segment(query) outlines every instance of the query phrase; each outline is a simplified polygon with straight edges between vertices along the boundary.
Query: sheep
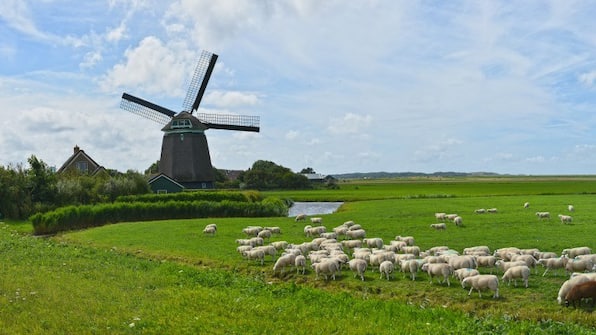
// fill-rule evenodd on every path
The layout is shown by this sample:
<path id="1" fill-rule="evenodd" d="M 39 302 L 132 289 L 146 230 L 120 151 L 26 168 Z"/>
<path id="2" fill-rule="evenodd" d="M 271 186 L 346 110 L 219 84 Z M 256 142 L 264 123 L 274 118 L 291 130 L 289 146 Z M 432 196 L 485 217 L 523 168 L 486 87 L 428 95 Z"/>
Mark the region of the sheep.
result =
<path id="1" fill-rule="evenodd" d="M 438 277 L 442 275 L 443 279 L 441 282 L 439 278 L 439 283 L 443 283 L 446 281 L 448 286 L 450 286 L 449 276 L 450 276 L 453 270 L 449 264 L 441 263 L 426 263 L 422 265 L 421 270 L 427 272 L 430 278 L 430 282 L 432 285 L 432 279 L 434 276 Z"/>
<path id="2" fill-rule="evenodd" d="M 568 224 L 572 222 L 573 220 L 572 216 L 559 214 L 558 216 L 561 221 L 561 223 L 566 224 Z"/>
<path id="3" fill-rule="evenodd" d="M 516 288 L 517 286 L 517 279 L 520 278 L 523 280 L 526 288 L 528 287 L 528 280 L 530 273 L 530 268 L 524 264 L 519 266 L 515 266 L 508 269 L 503 275 L 501 279 L 504 281 L 508 280 L 508 287 L 510 283 L 512 279 Z"/>
<path id="4" fill-rule="evenodd" d="M 436 224 L 431 224 L 430 227 L 436 230 L 445 230 L 446 228 L 446 224 L 444 223 L 440 223 Z"/>
<path id="5" fill-rule="evenodd" d="M 275 241 L 270 244 L 278 250 L 282 250 L 287 248 L 289 244 L 287 241 Z"/>
<path id="6" fill-rule="evenodd" d="M 464 248 L 462 253 L 467 255 L 470 254 L 474 254 L 478 252 L 482 252 L 487 254 L 486 255 L 490 254 L 490 248 L 487 246 L 474 246 L 472 247 Z"/>
<path id="7" fill-rule="evenodd" d="M 543 274 L 542 276 L 545 276 L 548 271 L 552 269 L 558 269 L 565 268 L 565 266 L 569 258 L 561 256 L 563 257 L 553 258 L 542 258 L 538 260 L 538 263 L 542 265 L 546 269 Z"/>
<path id="8" fill-rule="evenodd" d="M 403 253 L 407 253 L 414 254 L 415 256 L 419 256 L 421 251 L 419 246 L 404 246 L 406 247 L 402 247 L 401 251 L 405 252 Z"/>
<path id="9" fill-rule="evenodd" d="M 297 216 L 296 214 L 295 221 L 295 222 L 300 221 L 304 221 L 306 218 L 307 217 L 306 214 L 298 214 Z"/>
<path id="10" fill-rule="evenodd" d="M 519 248 L 515 247 L 504 247 L 506 248 L 501 248 L 496 250 L 493 254 L 495 256 L 505 260 L 509 261 L 511 256 L 515 254 L 521 254 L 521 250 Z"/>
<path id="11" fill-rule="evenodd" d="M 570 259 L 566 262 L 565 267 L 565 269 L 567 273 L 578 272 L 588 272 L 593 270 L 594 264 L 591 259 L 588 258 L 584 259 L 580 259 L 574 258 L 576 259 Z"/>
<path id="12" fill-rule="evenodd" d="M 299 255 L 295 257 L 294 264 L 296 268 L 296 273 L 299 273 L 300 270 L 302 270 L 301 272 L 304 276 L 305 272 L 306 264 L 306 260 L 305 256 L 301 255 Z"/>
<path id="13" fill-rule="evenodd" d="M 203 230 L 203 234 L 208 235 L 215 236 L 216 230 L 216 228 L 212 227 L 205 227 Z"/>
<path id="14" fill-rule="evenodd" d="M 481 275 L 472 276 L 464 278 L 461 283 L 462 288 L 466 288 L 467 283 L 471 286 L 471 288 L 468 294 L 469 297 L 475 288 L 479 294 L 480 299 L 481 297 L 481 290 L 485 289 L 489 289 L 494 291 L 493 298 L 499 298 L 499 281 L 496 275 L 484 274 L 479 274 Z"/>
<path id="15" fill-rule="evenodd" d="M 435 213 L 435 217 L 437 221 L 445 221 L 446 219 L 446 215 L 448 214 L 444 213 Z"/>
<path id="16" fill-rule="evenodd" d="M 272 226 L 274 227 L 265 227 L 262 229 L 271 231 L 272 234 L 278 234 L 278 235 L 282 233 L 281 230 L 281 228 L 276 226 Z"/>
<path id="17" fill-rule="evenodd" d="M 486 213 L 486 210 L 483 208 L 479 209 L 476 209 L 474 212 L 477 214 L 482 214 Z"/>
<path id="18" fill-rule="evenodd" d="M 583 255 L 590 254 L 592 250 L 588 247 L 583 246 L 585 247 L 577 247 L 568 249 L 564 249 L 561 254 L 565 255 L 571 259 L 576 257 L 579 255 Z"/>
<path id="19" fill-rule="evenodd" d="M 238 245 L 243 246 L 247 246 L 254 247 L 256 242 L 251 239 L 236 239 L 235 241 Z"/>
<path id="20" fill-rule="evenodd" d="M 244 251 L 251 250 L 253 247 L 249 245 L 241 245 L 236 248 L 237 252 L 238 252 L 243 255 Z"/>
<path id="21" fill-rule="evenodd" d="M 348 230 L 350 231 L 346 232 L 346 236 L 350 239 L 362 239 L 366 237 L 366 234 L 365 230 L 361 229 L 356 229 L 358 230 Z"/>
<path id="22" fill-rule="evenodd" d="M 379 265 L 379 269 L 380 275 L 381 273 L 380 279 L 382 279 L 384 274 L 386 276 L 387 280 L 389 280 L 394 271 L 394 264 L 390 261 L 386 261 L 388 260 L 384 261 Z"/>
<path id="23" fill-rule="evenodd" d="M 571 303 L 575 309 L 576 306 L 576 301 L 581 308 L 581 299 L 585 299 L 592 298 L 592 308 L 596 303 L 596 281 L 590 281 L 579 284 L 572 287 L 565 297 L 565 305 L 568 307 Z"/>
<path id="24" fill-rule="evenodd" d="M 523 206 L 525 208 L 529 208 L 530 207 L 530 203 L 529 202 L 525 202 Z"/>
<path id="25" fill-rule="evenodd" d="M 463 268 L 476 268 L 476 264 L 475 259 L 471 256 L 467 255 L 463 255 L 461 256 L 454 256 L 449 258 L 448 263 L 454 271 L 455 270 Z"/>
<path id="26" fill-rule="evenodd" d="M 362 241 L 360 240 L 346 240 L 342 241 L 342 245 L 344 248 L 355 249 L 353 248 L 358 248 L 362 246 Z"/>
<path id="27" fill-rule="evenodd" d="M 309 227 L 307 230 L 305 227 L 305 235 L 309 237 L 316 236 L 321 236 L 319 235 L 326 232 L 326 227 L 324 226 L 317 226 L 315 227 Z"/>
<path id="28" fill-rule="evenodd" d="M 465 278 L 472 276 L 478 275 L 480 274 L 478 270 L 477 269 L 467 268 L 459 268 L 461 269 L 454 270 L 453 274 L 455 278 L 459 280 L 460 282 Z"/>
<path id="29" fill-rule="evenodd" d="M 534 255 L 524 254 L 516 254 L 511 257 L 511 261 L 524 261 L 529 268 L 533 268 L 536 269 L 537 260 L 532 256 Z"/>
<path id="30" fill-rule="evenodd" d="M 260 261 L 261 266 L 262 265 L 264 264 L 264 260 L 265 254 L 264 250 L 258 249 L 252 249 L 243 252 L 243 256 L 249 261 L 254 259 L 255 260 Z"/>
<path id="31" fill-rule="evenodd" d="M 548 212 L 536 212 L 535 215 L 540 219 L 550 219 L 550 213 Z"/>
<path id="32" fill-rule="evenodd" d="M 336 280 L 336 274 L 339 270 L 339 265 L 336 261 L 332 260 L 326 260 L 321 262 L 312 264 L 311 266 L 315 271 L 316 275 L 316 279 L 318 279 L 320 274 L 324 274 L 326 281 L 330 275 L 333 280 Z"/>
<path id="33" fill-rule="evenodd" d="M 253 237 L 249 239 L 253 245 L 254 246 L 262 246 L 264 242 L 263 238 L 259 237 Z"/>
<path id="34" fill-rule="evenodd" d="M 446 216 L 445 216 L 447 220 L 453 221 L 453 220 L 460 215 L 456 214 L 446 214 Z"/>
<path id="35" fill-rule="evenodd" d="M 384 243 L 383 242 L 382 238 L 377 238 L 365 238 L 361 241 L 365 244 L 370 248 L 376 248 L 380 249 L 382 248 Z"/>
<path id="36" fill-rule="evenodd" d="M 541 259 L 556 258 L 560 257 L 554 252 L 546 252 L 538 251 L 540 252 L 536 252 L 532 255 L 537 259 L 539 260 Z"/>
<path id="37" fill-rule="evenodd" d="M 426 251 L 431 255 L 437 255 L 439 252 L 449 250 L 449 247 L 447 246 L 434 246 L 436 247 L 432 247 Z"/>
<path id="38" fill-rule="evenodd" d="M 463 219 L 459 216 L 458 216 L 454 218 L 453 221 L 456 226 L 462 226 L 463 224 Z"/>
<path id="39" fill-rule="evenodd" d="M 369 264 L 372 268 L 372 271 L 374 271 L 374 268 L 378 266 L 384 261 L 386 260 L 384 254 L 376 253 L 372 253 L 374 254 L 370 254 L 368 260 Z"/>
<path id="40" fill-rule="evenodd" d="M 410 272 L 411 278 L 413 281 L 416 279 L 416 275 L 420 266 L 420 263 L 415 259 L 404 259 L 399 262 L 401 270 L 405 274 Z"/>
<path id="41" fill-rule="evenodd" d="M 395 241 L 401 241 L 407 243 L 405 244 L 411 246 L 415 244 L 415 241 L 413 236 L 402 236 L 399 235 L 395 236 Z"/>
<path id="42" fill-rule="evenodd" d="M 489 213 L 493 213 L 493 214 L 498 212 L 498 209 L 496 208 L 491 208 L 487 209 L 488 214 Z"/>
<path id="43" fill-rule="evenodd" d="M 272 234 L 273 233 L 269 230 L 260 230 L 262 231 L 258 232 L 257 237 L 259 237 L 265 240 L 265 239 L 268 240 L 271 238 Z"/>
<path id="44" fill-rule="evenodd" d="M 350 270 L 354 272 L 354 276 L 355 278 L 358 274 L 363 282 L 364 280 L 364 272 L 366 271 L 367 267 L 367 263 L 364 259 L 360 259 L 354 258 L 356 259 L 351 259 L 348 263 Z"/>
<path id="45" fill-rule="evenodd" d="M 505 272 L 510 268 L 516 266 L 524 265 L 527 266 L 525 262 L 526 261 L 519 261 L 507 262 L 502 260 L 498 260 L 495 264 L 496 267 L 504 272 Z"/>
<path id="46" fill-rule="evenodd" d="M 579 275 L 574 277 L 573 277 L 563 283 L 560 288 L 558 292 L 557 298 L 557 302 L 561 305 L 565 302 L 567 293 L 571 290 L 571 288 L 578 284 L 579 284 L 590 281 L 590 278 L 584 275 Z"/>
<path id="47" fill-rule="evenodd" d="M 358 230 L 363 229 L 361 225 L 359 224 L 354 224 L 350 226 L 349 225 L 348 230 Z"/>
<path id="48" fill-rule="evenodd" d="M 311 219 L 310 217 L 310 222 L 313 224 L 322 224 L 323 219 L 320 217 L 312 217 Z"/>
<path id="49" fill-rule="evenodd" d="M 275 263 L 273 267 L 273 270 L 274 274 L 279 270 L 281 269 L 281 273 L 283 274 L 286 266 L 293 266 L 295 263 L 296 256 L 293 254 L 286 254 L 281 256 L 280 256 Z"/>
<path id="50" fill-rule="evenodd" d="M 574 206 L 572 205 L 568 205 L 568 211 L 570 212 L 574 212 Z"/>

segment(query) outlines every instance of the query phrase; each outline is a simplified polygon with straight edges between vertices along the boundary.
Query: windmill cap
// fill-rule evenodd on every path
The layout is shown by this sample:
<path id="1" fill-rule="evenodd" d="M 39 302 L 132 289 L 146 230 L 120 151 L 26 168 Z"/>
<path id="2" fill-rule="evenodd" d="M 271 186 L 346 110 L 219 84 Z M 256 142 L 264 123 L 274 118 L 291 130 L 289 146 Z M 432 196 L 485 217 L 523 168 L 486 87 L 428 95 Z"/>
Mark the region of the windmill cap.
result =
<path id="1" fill-rule="evenodd" d="M 208 127 L 202 123 L 194 116 L 190 112 L 183 111 L 174 116 L 162 129 L 162 131 L 182 130 L 186 129 L 195 130 L 200 130 L 202 131 L 208 129 Z"/>

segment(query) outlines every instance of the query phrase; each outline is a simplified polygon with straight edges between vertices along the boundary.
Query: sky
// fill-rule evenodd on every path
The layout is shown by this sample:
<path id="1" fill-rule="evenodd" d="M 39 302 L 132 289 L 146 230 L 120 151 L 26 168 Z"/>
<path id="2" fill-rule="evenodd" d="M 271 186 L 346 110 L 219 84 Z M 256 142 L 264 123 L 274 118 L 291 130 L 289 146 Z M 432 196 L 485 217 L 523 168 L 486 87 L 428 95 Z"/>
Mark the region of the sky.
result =
<path id="1" fill-rule="evenodd" d="M 298 172 L 307 166 L 322 174 L 361 172 L 492 172 L 506 174 L 555 175 L 596 174 L 596 2 L 567 0 L 479 1 L 333 0 L 176 0 L 3 0 L 0 4 L 0 166 L 26 165 L 31 154 L 58 169 L 71 155 L 76 144 L 101 165 L 110 169 L 143 171 L 159 159 L 163 126 L 119 108 L 123 91 L 179 112 L 202 49 L 220 56 L 198 111 L 202 113 L 251 115 L 260 117 L 260 133 L 210 129 L 206 131 L 213 165 L 219 169 L 246 170 L 257 160 L 268 160 Z"/>

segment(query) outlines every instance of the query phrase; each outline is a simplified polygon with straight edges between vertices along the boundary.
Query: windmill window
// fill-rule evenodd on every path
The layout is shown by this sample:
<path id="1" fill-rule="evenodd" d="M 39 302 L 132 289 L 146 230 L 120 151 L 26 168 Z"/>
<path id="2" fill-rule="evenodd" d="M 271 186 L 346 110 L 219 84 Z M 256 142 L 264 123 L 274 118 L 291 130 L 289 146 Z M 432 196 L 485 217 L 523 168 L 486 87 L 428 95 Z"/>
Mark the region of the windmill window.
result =
<path id="1" fill-rule="evenodd" d="M 78 161 L 80 162 L 76 162 L 76 167 L 79 171 L 84 173 L 88 172 L 88 163 L 85 161 Z"/>
<path id="2" fill-rule="evenodd" d="M 171 127 L 172 129 L 183 128 L 191 128 L 191 124 L 190 120 L 186 119 L 181 119 L 183 120 L 173 120 L 172 123 Z"/>

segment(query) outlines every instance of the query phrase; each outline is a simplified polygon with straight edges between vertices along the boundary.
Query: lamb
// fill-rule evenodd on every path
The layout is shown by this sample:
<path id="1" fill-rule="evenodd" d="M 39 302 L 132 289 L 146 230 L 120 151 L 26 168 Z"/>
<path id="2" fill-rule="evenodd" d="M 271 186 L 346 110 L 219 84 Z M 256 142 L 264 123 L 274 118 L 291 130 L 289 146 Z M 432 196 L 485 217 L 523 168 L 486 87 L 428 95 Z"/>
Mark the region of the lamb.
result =
<path id="1" fill-rule="evenodd" d="M 579 284 L 590 281 L 590 278 L 584 275 L 579 275 L 574 277 L 573 277 L 563 283 L 558 291 L 557 302 L 562 305 L 565 302 L 567 293 L 571 290 L 571 288 L 578 284 Z"/>
<path id="2" fill-rule="evenodd" d="M 574 206 L 572 205 L 568 205 L 568 210 L 569 212 L 573 212 L 574 210 Z"/>
<path id="3" fill-rule="evenodd" d="M 364 238 L 363 241 L 369 248 L 375 248 L 380 249 L 382 248 L 384 243 L 383 242 L 382 238 L 377 238 L 379 237 L 375 238 Z"/>
<path id="4" fill-rule="evenodd" d="M 311 223 L 314 224 L 322 224 L 322 220 L 324 220 L 320 217 L 314 217 L 310 218 Z"/>
<path id="5" fill-rule="evenodd" d="M 298 221 L 304 221 L 306 218 L 307 217 L 306 214 L 298 214 L 295 218 L 296 223 Z"/>
<path id="6" fill-rule="evenodd" d="M 580 255 L 586 255 L 591 253 L 591 249 L 589 247 L 583 246 L 585 247 L 577 247 L 568 249 L 564 249 L 561 254 L 565 255 L 571 259 L 576 257 Z"/>
<path id="7" fill-rule="evenodd" d="M 530 203 L 529 202 L 525 202 L 523 206 L 525 208 L 529 208 L 530 207 Z"/>
<path id="8" fill-rule="evenodd" d="M 498 279 L 496 275 L 492 275 L 480 274 L 481 275 L 472 276 L 464 278 L 461 283 L 463 289 L 469 284 L 471 288 L 467 296 L 471 295 L 471 293 L 475 288 L 478 292 L 481 299 L 481 290 L 485 289 L 489 289 L 495 292 L 494 293 L 493 298 L 499 298 L 499 283 Z"/>
<path id="9" fill-rule="evenodd" d="M 565 267 L 567 273 L 578 272 L 588 272 L 593 270 L 594 264 L 591 259 L 587 258 L 583 259 L 574 258 L 576 259 L 570 259 L 566 262 Z"/>
<path id="10" fill-rule="evenodd" d="M 315 271 L 316 275 L 316 279 L 318 279 L 320 274 L 322 274 L 325 276 L 325 280 L 328 280 L 329 275 L 334 281 L 336 278 L 336 274 L 339 270 L 339 265 L 336 261 L 332 260 L 326 260 L 321 262 L 312 264 L 312 267 Z"/>
<path id="11" fill-rule="evenodd" d="M 592 298 L 592 308 L 596 303 L 596 281 L 590 281 L 579 284 L 572 287 L 565 297 L 565 305 L 568 307 L 571 303 L 575 309 L 576 306 L 576 301 L 581 308 L 581 299 L 585 299 Z"/>
<path id="12" fill-rule="evenodd" d="M 361 229 L 356 229 L 358 230 L 348 230 L 350 231 L 346 232 L 346 236 L 350 239 L 362 239 L 366 237 L 366 234 L 365 230 Z"/>
<path id="13" fill-rule="evenodd" d="M 559 214 L 558 216 L 561 221 L 561 223 L 566 224 L 571 223 L 573 220 L 572 216 Z"/>
<path id="14" fill-rule="evenodd" d="M 402 236 L 398 235 L 395 237 L 395 241 L 401 241 L 406 243 L 406 245 L 410 245 L 411 246 L 415 244 L 414 237 L 412 236 Z"/>
<path id="15" fill-rule="evenodd" d="M 306 262 L 306 257 L 302 255 L 299 255 L 295 257 L 294 264 L 296 268 L 296 271 L 298 274 L 301 269 L 302 271 L 303 276 L 305 274 Z"/>
<path id="16" fill-rule="evenodd" d="M 448 214 L 444 213 L 435 213 L 435 217 L 437 221 L 445 221 L 446 219 L 446 215 Z"/>
<path id="17" fill-rule="evenodd" d="M 536 216 L 540 219 L 550 219 L 550 213 L 548 212 L 535 212 Z"/>
<path id="18" fill-rule="evenodd" d="M 417 259 L 404 259 L 406 260 L 401 260 L 399 264 L 400 264 L 401 271 L 405 273 L 403 274 L 410 273 L 411 275 L 411 279 L 414 281 L 416 279 L 416 275 L 418 271 L 420 264 Z"/>
<path id="19" fill-rule="evenodd" d="M 389 261 L 383 261 L 379 266 L 379 270 L 381 275 L 380 278 L 381 280 L 383 277 L 383 275 L 385 275 L 387 279 L 388 280 L 389 280 L 394 271 L 394 266 L 393 262 Z"/>
<path id="20" fill-rule="evenodd" d="M 264 260 L 265 254 L 264 250 L 258 249 L 252 249 L 243 252 L 243 256 L 249 261 L 251 260 L 255 260 L 260 261 L 261 266 L 262 265 L 264 264 Z"/>
<path id="21" fill-rule="evenodd" d="M 440 223 L 436 224 L 431 224 L 430 227 L 436 230 L 445 230 L 446 228 L 446 224 L 444 223 Z"/>
<path id="22" fill-rule="evenodd" d="M 430 282 L 432 285 L 432 279 L 435 275 L 437 277 L 442 276 L 444 280 L 440 281 L 439 279 L 439 283 L 447 282 L 448 286 L 450 285 L 449 277 L 453 271 L 450 265 L 445 263 L 426 263 L 422 265 L 422 271 L 427 272 L 430 278 Z"/>
<path id="23" fill-rule="evenodd" d="M 208 235 L 215 236 L 216 230 L 216 229 L 217 228 L 208 226 L 203 229 L 203 234 Z"/>
<path id="24" fill-rule="evenodd" d="M 463 224 L 463 219 L 459 216 L 458 216 L 454 218 L 453 221 L 456 226 L 462 226 Z"/>
<path id="25" fill-rule="evenodd" d="M 478 275 L 480 274 L 478 270 L 477 269 L 465 268 L 459 268 L 461 269 L 454 270 L 453 274 L 455 278 L 459 280 L 460 282 L 465 278 L 472 276 Z"/>
<path id="26" fill-rule="evenodd" d="M 566 262 L 567 264 L 568 258 L 566 257 L 559 257 L 557 258 L 543 258 L 538 260 L 538 263 L 542 265 L 546 269 L 544 272 L 542 276 L 545 276 L 548 271 L 552 269 L 560 269 L 565 268 Z"/>
<path id="27" fill-rule="evenodd" d="M 295 263 L 296 256 L 293 254 L 287 254 L 280 256 L 275 263 L 273 267 L 273 270 L 274 274 L 279 270 L 281 269 L 281 273 L 284 273 L 285 267 L 289 266 L 293 266 Z"/>
<path id="28" fill-rule="evenodd" d="M 363 282 L 364 280 L 364 272 L 366 271 L 367 267 L 367 262 L 363 259 L 358 259 L 356 258 L 351 260 L 348 262 L 349 268 L 354 272 L 354 276 L 355 278 L 358 274 Z"/>
<path id="29" fill-rule="evenodd" d="M 520 265 L 522 266 L 515 266 L 510 268 L 506 271 L 502 277 L 503 282 L 504 281 L 508 280 L 508 287 L 512 279 L 514 282 L 514 284 L 517 288 L 517 279 L 520 278 L 523 280 L 526 288 L 528 287 L 528 280 L 530 273 L 530 269 L 529 267 L 525 265 Z"/>

